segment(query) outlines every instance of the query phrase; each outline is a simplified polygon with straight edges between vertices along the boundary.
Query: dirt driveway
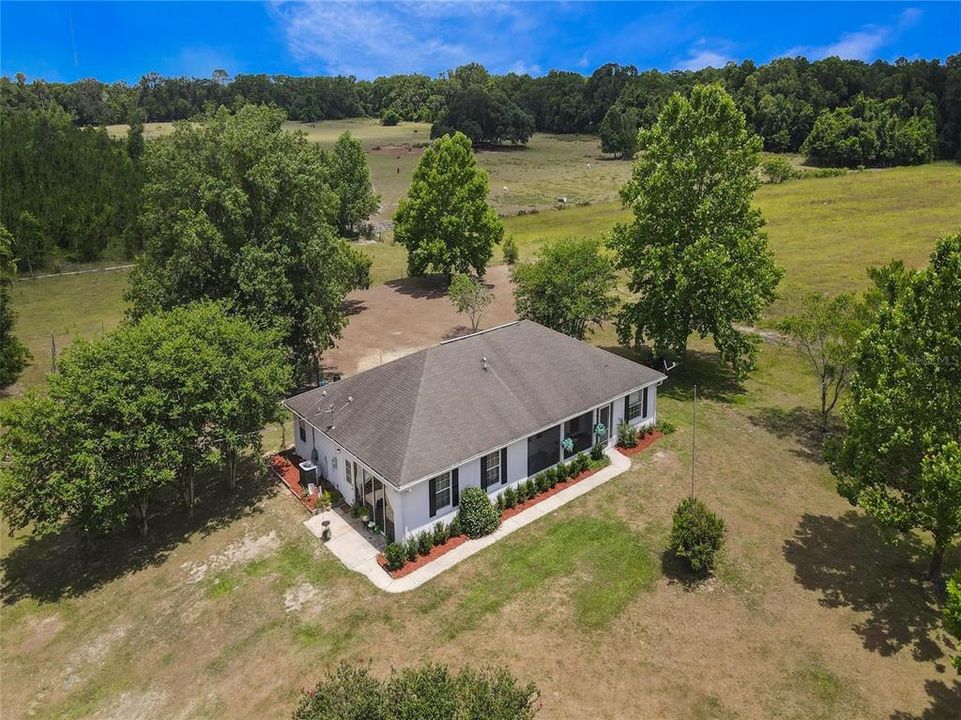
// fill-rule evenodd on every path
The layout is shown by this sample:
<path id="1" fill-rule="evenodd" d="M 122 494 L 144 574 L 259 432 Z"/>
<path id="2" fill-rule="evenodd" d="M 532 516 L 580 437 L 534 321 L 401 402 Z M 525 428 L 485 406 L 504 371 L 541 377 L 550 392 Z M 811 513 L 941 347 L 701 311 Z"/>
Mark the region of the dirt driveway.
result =
<path id="1" fill-rule="evenodd" d="M 324 354 L 323 363 L 325 373 L 353 374 L 438 343 L 470 332 L 469 317 L 456 313 L 441 278 L 406 278 L 351 293 L 346 300 L 349 322 L 335 348 Z M 500 265 L 488 269 L 485 280 L 495 293 L 495 300 L 484 315 L 480 324 L 482 330 L 516 319 L 508 265 Z"/>

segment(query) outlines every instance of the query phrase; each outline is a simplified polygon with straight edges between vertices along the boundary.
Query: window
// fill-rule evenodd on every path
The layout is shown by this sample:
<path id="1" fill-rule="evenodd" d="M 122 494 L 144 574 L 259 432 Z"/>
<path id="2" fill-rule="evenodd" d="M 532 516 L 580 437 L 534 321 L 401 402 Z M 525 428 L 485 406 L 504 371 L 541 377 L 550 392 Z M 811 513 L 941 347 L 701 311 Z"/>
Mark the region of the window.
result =
<path id="1" fill-rule="evenodd" d="M 627 407 L 626 420 L 629 421 L 641 417 L 642 391 L 637 391 L 629 394 L 627 401 Z"/>
<path id="2" fill-rule="evenodd" d="M 436 478 L 434 482 L 434 503 L 436 508 L 442 508 L 451 504 L 451 479 L 450 472 L 446 472 Z"/>
<path id="3" fill-rule="evenodd" d="M 306 432 L 306 426 L 304 420 L 299 420 L 298 423 L 299 429 L 299 433 L 301 441 L 306 442 L 307 437 Z"/>
<path id="4" fill-rule="evenodd" d="M 501 480 L 500 475 L 500 451 L 495 451 L 482 459 L 481 465 L 483 474 L 482 479 L 482 487 L 485 489 L 494 485 L 499 484 Z"/>

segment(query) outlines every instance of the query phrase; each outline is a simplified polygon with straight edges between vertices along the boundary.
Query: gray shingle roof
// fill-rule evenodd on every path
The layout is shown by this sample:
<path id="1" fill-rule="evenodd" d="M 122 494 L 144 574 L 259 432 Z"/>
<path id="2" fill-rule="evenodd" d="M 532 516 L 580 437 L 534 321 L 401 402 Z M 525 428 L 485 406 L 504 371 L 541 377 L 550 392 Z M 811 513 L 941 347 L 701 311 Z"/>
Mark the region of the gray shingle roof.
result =
<path id="1" fill-rule="evenodd" d="M 662 380 L 666 376 L 649 368 L 528 321 L 523 321 L 434 346 L 288 399 L 285 404 L 397 487 L 437 474 L 487 450 L 493 450 L 638 387 Z M 332 416 L 326 411 L 331 403 L 336 409 Z"/>

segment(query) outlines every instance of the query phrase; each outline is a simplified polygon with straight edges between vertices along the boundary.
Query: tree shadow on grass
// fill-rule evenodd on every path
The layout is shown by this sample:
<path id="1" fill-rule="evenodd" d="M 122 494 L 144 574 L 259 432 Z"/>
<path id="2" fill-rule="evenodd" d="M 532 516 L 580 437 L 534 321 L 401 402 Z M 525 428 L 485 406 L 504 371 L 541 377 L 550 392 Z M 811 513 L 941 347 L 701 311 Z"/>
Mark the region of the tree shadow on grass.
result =
<path id="1" fill-rule="evenodd" d="M 400 278 L 386 281 L 385 285 L 399 293 L 418 299 L 436 299 L 446 296 L 448 287 L 445 275 L 428 275 L 430 276 Z"/>
<path id="2" fill-rule="evenodd" d="M 851 628 L 861 637 L 865 648 L 886 656 L 908 647 L 914 658 L 920 661 L 938 660 L 944 656 L 944 651 L 931 637 L 941 621 L 939 601 L 934 587 L 925 580 L 930 550 L 914 536 L 903 536 L 895 542 L 887 542 L 874 521 L 853 511 L 849 511 L 839 517 L 805 514 L 794 533 L 783 545 L 784 558 L 795 568 L 795 580 L 806 589 L 821 592 L 820 605 L 832 608 L 846 607 L 867 615 Z"/>
<path id="3" fill-rule="evenodd" d="M 738 396 L 746 391 L 729 367 L 721 362 L 718 353 L 698 350 L 688 350 L 685 359 L 673 369 L 665 372 L 663 364 L 654 360 L 650 349 L 645 346 L 638 348 L 631 348 L 619 346 L 602 346 L 603 349 L 636 362 L 644 364 L 668 375 L 669 381 L 659 390 L 659 394 L 681 401 L 690 401 L 693 396 L 693 386 L 697 385 L 699 399 L 707 399 L 730 404 Z"/>
<path id="4" fill-rule="evenodd" d="M 265 496 L 275 491 L 274 476 L 251 465 L 247 465 L 235 489 L 230 491 L 219 477 L 198 478 L 196 485 L 198 503 L 193 512 L 189 514 L 180 502 L 177 493 L 158 499 L 149 520 L 150 532 L 146 538 L 140 538 L 133 529 L 123 530 L 91 540 L 73 526 L 41 538 L 30 535 L 0 560 L 3 579 L 0 592 L 4 606 L 29 598 L 44 604 L 81 596 L 127 574 L 164 563 L 175 548 L 196 533 L 206 536 L 238 520 L 261 512 L 261 502 Z"/>
<path id="5" fill-rule="evenodd" d="M 756 414 L 749 417 L 750 422 L 755 426 L 765 430 L 780 439 L 791 438 L 797 442 L 798 447 L 792 450 L 797 456 L 816 462 L 823 463 L 824 440 L 829 436 L 822 433 L 820 427 L 820 417 L 818 412 L 812 408 L 797 406 L 789 410 L 778 407 L 764 407 Z"/>
<path id="6" fill-rule="evenodd" d="M 694 590 L 712 577 L 712 573 L 695 573 L 680 559 L 674 553 L 671 549 L 667 548 L 661 553 L 661 571 L 671 584 L 679 584 L 686 590 L 690 591 Z"/>
<path id="7" fill-rule="evenodd" d="M 927 680 L 924 687 L 932 703 L 920 714 L 898 711 L 891 714 L 891 720 L 957 720 L 961 715 L 961 680 L 945 681 Z"/>

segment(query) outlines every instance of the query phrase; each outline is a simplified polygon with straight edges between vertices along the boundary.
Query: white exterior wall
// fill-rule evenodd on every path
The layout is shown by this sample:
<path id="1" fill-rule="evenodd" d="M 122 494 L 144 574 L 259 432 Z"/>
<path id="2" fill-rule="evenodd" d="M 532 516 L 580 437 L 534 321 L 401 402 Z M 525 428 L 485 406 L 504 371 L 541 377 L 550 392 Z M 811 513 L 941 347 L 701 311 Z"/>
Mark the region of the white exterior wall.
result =
<path id="1" fill-rule="evenodd" d="M 438 522 L 450 523 L 455 516 L 457 507 L 438 508 L 434 518 L 429 515 L 429 483 L 426 479 L 403 490 L 397 490 L 387 482 L 383 483 L 394 513 L 395 539 L 400 542 L 410 535 L 432 528 Z M 356 457 L 336 445 L 325 435 L 305 422 L 307 441 L 300 440 L 300 420 L 294 417 L 295 447 L 297 454 L 306 459 L 312 458 L 312 449 L 317 451 L 316 464 L 325 478 L 340 490 L 347 502 L 353 504 L 353 488 L 346 482 L 345 461 L 352 460 L 376 476 L 381 477 Z M 504 489 L 527 479 L 527 436 L 507 445 L 507 482 L 487 489 L 492 502 Z M 459 494 L 469 487 L 480 487 L 480 458 L 475 458 L 458 466 L 458 480 Z M 624 395 L 613 400 L 612 419 L 607 446 L 616 443 L 616 428 L 624 419 Z M 637 426 L 653 424 L 656 419 L 657 385 L 650 385 L 648 391 L 648 413 L 646 417 L 635 418 L 630 424 Z"/>

